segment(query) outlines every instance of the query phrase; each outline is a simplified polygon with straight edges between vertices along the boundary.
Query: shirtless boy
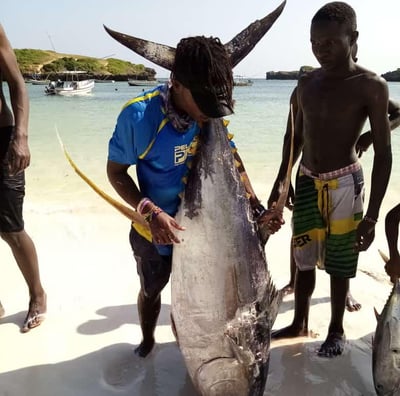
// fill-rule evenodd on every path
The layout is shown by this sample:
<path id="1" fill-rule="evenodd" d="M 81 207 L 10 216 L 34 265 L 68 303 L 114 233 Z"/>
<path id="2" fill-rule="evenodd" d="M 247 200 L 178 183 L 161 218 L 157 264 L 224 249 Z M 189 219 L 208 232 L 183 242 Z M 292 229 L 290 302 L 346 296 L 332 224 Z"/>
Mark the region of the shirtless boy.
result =
<path id="1" fill-rule="evenodd" d="M 388 90 L 386 82 L 374 73 L 355 63 L 350 53 L 358 38 L 355 11 L 344 2 L 331 2 L 322 7 L 312 19 L 310 36 L 313 52 L 321 67 L 301 77 L 297 90 L 298 110 L 295 123 L 294 160 L 301 158 L 296 181 L 293 221 L 294 255 L 298 269 L 295 288 L 295 312 L 291 326 L 272 332 L 272 338 L 298 337 L 308 334 L 308 318 L 311 296 L 315 286 L 316 264 L 330 275 L 331 295 L 331 317 L 327 337 L 317 353 L 321 356 L 332 357 L 342 354 L 345 342 L 343 319 L 350 278 L 355 277 L 359 252 L 367 250 L 373 241 L 380 208 L 387 186 L 391 169 L 390 129 L 388 119 Z M 374 156 L 371 180 L 371 191 L 366 213 L 363 218 L 364 183 L 362 170 L 356 153 L 356 144 L 367 118 L 370 122 Z M 284 149 L 283 164 L 287 166 L 289 151 Z"/>
<path id="2" fill-rule="evenodd" d="M 297 98 L 297 87 L 295 87 L 290 97 L 290 101 L 291 111 L 288 115 L 287 124 L 284 140 L 284 146 L 290 143 L 291 131 L 292 131 L 291 112 L 293 112 L 293 118 L 295 119 L 298 107 Z M 283 295 L 288 295 L 294 293 L 295 278 L 297 270 L 295 260 L 293 256 L 293 242 L 291 239 L 290 248 L 290 278 L 288 284 L 282 288 Z M 400 104 L 389 98 L 388 107 L 389 126 L 392 131 L 400 125 Z M 366 152 L 372 143 L 371 131 L 367 131 L 360 136 L 356 144 L 356 151 L 360 159 L 365 151 Z M 350 291 L 350 286 L 346 300 L 346 309 L 351 312 L 361 310 L 361 304 L 355 300 Z M 291 184 L 286 205 L 288 209 L 293 210 L 294 194 L 294 190 Z M 272 194 L 277 194 L 279 192 L 276 186 L 279 185 L 283 172 L 286 172 L 285 168 L 281 166 L 274 186 L 272 190 Z M 268 199 L 268 208 L 273 207 L 279 195 L 271 195 Z M 355 63 L 358 60 L 357 55 L 358 47 L 356 43 L 352 48 L 352 56 Z M 305 71 L 301 67 L 299 73 L 299 78 Z"/>
<path id="3" fill-rule="evenodd" d="M 25 332 L 41 324 L 46 310 L 46 295 L 41 284 L 39 273 L 37 254 L 33 242 L 24 229 L 24 223 L 22 213 L 25 188 L 24 169 L 28 167 L 30 162 L 30 154 L 28 144 L 28 125 L 29 103 L 24 80 L 19 70 L 15 55 L 3 29 L 0 24 L 0 236 L 10 247 L 14 257 L 24 277 L 29 289 L 30 300 L 28 312 L 20 331 Z M 2 80 L 8 83 L 12 112 L 7 105 L 2 89 Z M 0 316 L 4 315 L 4 310 L 0 302 Z"/>

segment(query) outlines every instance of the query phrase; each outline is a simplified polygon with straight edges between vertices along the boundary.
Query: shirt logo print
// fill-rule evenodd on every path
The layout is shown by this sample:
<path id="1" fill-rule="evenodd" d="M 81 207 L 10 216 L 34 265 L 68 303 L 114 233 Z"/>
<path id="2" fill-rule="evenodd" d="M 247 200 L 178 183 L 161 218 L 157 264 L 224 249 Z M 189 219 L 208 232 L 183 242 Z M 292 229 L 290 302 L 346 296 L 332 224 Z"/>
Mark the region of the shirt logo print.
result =
<path id="1" fill-rule="evenodd" d="M 177 146 L 175 147 L 174 152 L 174 164 L 175 166 L 179 165 L 184 164 L 187 158 L 188 148 L 189 147 L 185 144 L 186 145 Z"/>

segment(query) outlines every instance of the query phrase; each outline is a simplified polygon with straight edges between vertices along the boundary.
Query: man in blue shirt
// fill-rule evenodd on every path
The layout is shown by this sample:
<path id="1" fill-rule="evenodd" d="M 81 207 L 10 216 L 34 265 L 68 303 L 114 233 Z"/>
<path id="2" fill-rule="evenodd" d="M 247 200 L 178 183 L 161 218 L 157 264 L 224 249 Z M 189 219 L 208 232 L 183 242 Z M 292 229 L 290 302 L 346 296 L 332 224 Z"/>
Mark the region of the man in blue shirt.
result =
<path id="1" fill-rule="evenodd" d="M 217 38 L 198 36 L 182 39 L 178 44 L 172 69 L 171 82 L 144 93 L 126 104 L 119 116 L 115 130 L 109 144 L 109 153 L 107 167 L 108 178 L 118 194 L 144 217 L 149 225 L 150 231 L 138 223 L 134 223 L 130 232 L 130 241 L 137 264 L 137 268 L 141 283 L 141 288 L 138 298 L 138 308 L 143 340 L 135 351 L 141 357 L 148 356 L 154 345 L 154 332 L 161 305 L 161 291 L 168 282 L 171 270 L 172 244 L 180 242 L 174 232 L 184 229 L 174 220 L 180 201 L 180 195 L 184 189 L 184 179 L 197 145 L 197 137 L 204 122 L 211 118 L 219 118 L 232 113 L 234 104 L 232 97 L 233 81 L 231 64 L 226 49 Z M 251 186 L 239 156 L 232 141 L 231 144 L 235 157 L 253 208 L 257 211 L 261 205 Z M 136 165 L 138 186 L 128 174 L 128 170 L 131 165 Z M 276 221 L 271 223 L 272 233 L 281 227 L 282 221 L 281 217 L 275 217 Z M 263 218 L 264 223 L 274 216 L 268 213 L 268 219 Z"/>

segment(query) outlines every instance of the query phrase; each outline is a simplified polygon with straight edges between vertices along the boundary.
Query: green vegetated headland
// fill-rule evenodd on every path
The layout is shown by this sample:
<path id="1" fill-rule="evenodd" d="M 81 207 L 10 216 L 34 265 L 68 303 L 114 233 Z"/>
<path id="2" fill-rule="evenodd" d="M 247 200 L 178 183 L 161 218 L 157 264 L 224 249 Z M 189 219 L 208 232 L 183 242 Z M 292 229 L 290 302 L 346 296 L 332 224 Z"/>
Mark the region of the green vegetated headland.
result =
<path id="1" fill-rule="evenodd" d="M 31 77 L 34 75 L 43 75 L 47 76 L 56 75 L 66 70 L 73 71 L 79 70 L 84 71 L 96 78 L 105 78 L 109 76 L 117 80 L 121 77 L 121 80 L 131 77 L 138 79 L 154 79 L 156 74 L 154 69 L 146 67 L 141 64 L 134 64 L 130 62 L 114 58 L 97 58 L 78 55 L 64 54 L 49 50 L 29 49 L 14 49 L 20 69 L 24 77 Z"/>

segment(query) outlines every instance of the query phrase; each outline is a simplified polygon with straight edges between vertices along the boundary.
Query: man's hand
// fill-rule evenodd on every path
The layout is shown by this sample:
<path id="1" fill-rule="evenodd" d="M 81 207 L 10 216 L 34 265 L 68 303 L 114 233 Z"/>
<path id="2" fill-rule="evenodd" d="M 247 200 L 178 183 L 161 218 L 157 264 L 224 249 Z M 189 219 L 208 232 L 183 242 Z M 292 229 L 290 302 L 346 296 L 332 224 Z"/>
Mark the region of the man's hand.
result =
<path id="1" fill-rule="evenodd" d="M 260 216 L 257 220 L 257 222 L 260 228 L 267 228 L 269 232 L 267 233 L 269 234 L 273 234 L 278 231 L 285 222 L 284 221 L 282 214 L 282 212 L 276 210 L 272 208 L 273 209 L 267 209 L 262 216 Z"/>
<path id="2" fill-rule="evenodd" d="M 30 153 L 27 140 L 26 138 L 19 138 L 15 136 L 11 139 L 7 155 L 9 167 L 9 172 L 11 176 L 15 175 L 23 171 L 29 166 L 30 162 Z"/>
<path id="3" fill-rule="evenodd" d="M 368 221 L 364 218 L 359 224 L 356 231 L 356 235 L 355 250 L 358 252 L 362 251 L 366 251 L 372 243 L 374 239 L 375 235 L 375 223 Z"/>
<path id="4" fill-rule="evenodd" d="M 356 152 L 359 158 L 361 158 L 362 154 L 367 151 L 367 150 L 372 143 L 372 136 L 370 131 L 363 133 L 359 138 L 356 144 Z"/>
<path id="5" fill-rule="evenodd" d="M 181 226 L 176 222 L 174 218 L 167 214 L 167 213 L 163 211 L 153 218 L 149 224 L 152 235 L 153 241 L 156 244 L 163 245 L 167 245 L 175 243 L 180 243 L 180 239 L 175 235 L 175 231 L 178 230 L 182 231 L 186 229 Z"/>

